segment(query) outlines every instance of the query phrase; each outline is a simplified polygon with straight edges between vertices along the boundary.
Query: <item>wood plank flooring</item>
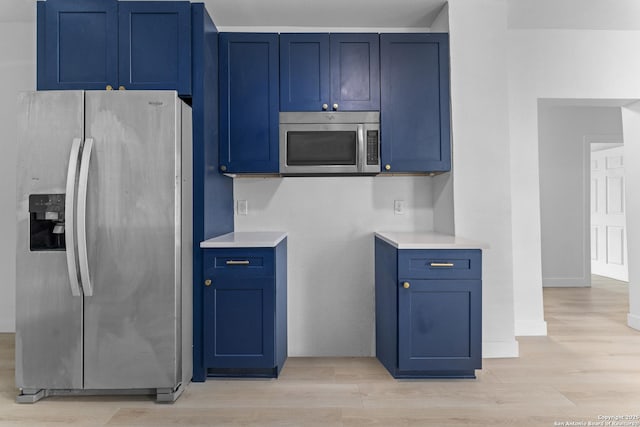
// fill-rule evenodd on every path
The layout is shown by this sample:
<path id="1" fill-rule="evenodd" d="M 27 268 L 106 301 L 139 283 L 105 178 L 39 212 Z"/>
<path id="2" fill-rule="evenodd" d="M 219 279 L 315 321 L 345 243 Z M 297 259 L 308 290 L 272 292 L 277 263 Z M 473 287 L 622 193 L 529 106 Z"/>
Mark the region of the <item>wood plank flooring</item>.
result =
<path id="1" fill-rule="evenodd" d="M 608 425 L 640 426 L 640 332 L 626 326 L 626 315 L 628 311 L 626 284 L 594 276 L 593 288 L 548 288 L 544 290 L 545 310 L 549 337 L 519 337 L 521 357 L 512 359 L 483 359 L 483 367 L 476 380 L 393 380 L 375 358 L 289 358 L 278 380 L 229 380 L 211 379 L 204 383 L 192 383 L 176 404 L 156 404 L 148 397 L 59 397 L 45 399 L 34 405 L 20 405 L 13 402 L 17 391 L 14 384 L 13 334 L 0 334 L 0 426 L 386 426 L 537 426 L 605 424 L 602 417 L 627 415 L 635 418 Z"/>

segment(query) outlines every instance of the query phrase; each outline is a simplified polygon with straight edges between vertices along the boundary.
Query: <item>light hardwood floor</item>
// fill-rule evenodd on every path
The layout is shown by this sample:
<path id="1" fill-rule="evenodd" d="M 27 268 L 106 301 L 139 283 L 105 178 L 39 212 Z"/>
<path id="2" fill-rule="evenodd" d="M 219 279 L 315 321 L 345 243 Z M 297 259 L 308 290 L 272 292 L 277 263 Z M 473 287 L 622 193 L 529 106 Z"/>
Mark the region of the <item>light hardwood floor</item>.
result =
<path id="1" fill-rule="evenodd" d="M 49 398 L 32 405 L 20 405 L 13 402 L 17 391 L 14 385 L 13 334 L 0 334 L 0 426 L 162 426 L 177 425 L 200 426 L 355 426 L 366 425 L 389 426 L 546 426 L 597 423 L 600 417 L 625 415 L 640 417 L 640 332 L 626 327 L 627 301 L 626 284 L 596 277 L 592 288 L 552 288 L 544 290 L 546 319 L 549 333 L 547 337 L 519 337 L 521 357 L 512 359 L 483 359 L 483 367 L 476 380 L 393 380 L 374 358 L 289 358 L 279 380 L 209 380 L 204 383 L 192 383 L 175 405 L 157 404 L 147 397 L 115 397 Z M 640 418 L 616 425 L 640 426 Z"/>

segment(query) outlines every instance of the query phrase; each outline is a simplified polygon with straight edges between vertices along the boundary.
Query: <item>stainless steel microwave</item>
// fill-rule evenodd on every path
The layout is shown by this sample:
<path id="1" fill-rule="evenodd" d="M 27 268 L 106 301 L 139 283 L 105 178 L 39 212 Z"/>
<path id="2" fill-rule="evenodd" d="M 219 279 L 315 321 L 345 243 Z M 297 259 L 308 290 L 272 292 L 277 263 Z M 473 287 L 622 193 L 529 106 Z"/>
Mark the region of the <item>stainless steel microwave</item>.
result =
<path id="1" fill-rule="evenodd" d="M 379 112 L 280 112 L 279 122 L 280 173 L 284 175 L 367 174 L 372 175 L 380 172 L 380 151 Z"/>

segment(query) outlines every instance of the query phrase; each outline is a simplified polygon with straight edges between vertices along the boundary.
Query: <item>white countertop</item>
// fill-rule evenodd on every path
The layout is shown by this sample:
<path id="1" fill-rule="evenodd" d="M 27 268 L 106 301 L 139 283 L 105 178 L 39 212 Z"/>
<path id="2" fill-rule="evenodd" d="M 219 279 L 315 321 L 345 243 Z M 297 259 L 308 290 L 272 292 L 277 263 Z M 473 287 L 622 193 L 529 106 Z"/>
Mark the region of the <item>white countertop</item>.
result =
<path id="1" fill-rule="evenodd" d="M 267 231 L 265 232 L 233 232 L 209 239 L 200 243 L 200 248 L 230 248 L 253 247 L 276 247 L 281 241 L 287 237 L 287 232 L 281 232 Z"/>
<path id="2" fill-rule="evenodd" d="M 489 246 L 485 243 L 474 241 L 457 236 L 433 232 L 376 232 L 375 236 L 380 238 L 386 242 L 399 249 L 487 249 Z"/>

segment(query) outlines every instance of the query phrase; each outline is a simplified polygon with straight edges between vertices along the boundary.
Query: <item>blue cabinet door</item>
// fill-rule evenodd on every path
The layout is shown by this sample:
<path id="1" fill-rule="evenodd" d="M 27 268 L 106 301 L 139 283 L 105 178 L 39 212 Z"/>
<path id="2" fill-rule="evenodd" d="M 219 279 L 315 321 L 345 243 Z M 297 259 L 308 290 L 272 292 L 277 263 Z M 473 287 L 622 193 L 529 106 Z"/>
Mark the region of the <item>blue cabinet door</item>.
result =
<path id="1" fill-rule="evenodd" d="M 108 85 L 117 87 L 118 78 L 117 37 L 118 3 L 114 0 L 49 0 L 37 4 L 38 35 L 37 40 L 37 90 L 74 89 L 91 89 L 102 90 Z"/>
<path id="2" fill-rule="evenodd" d="M 287 358 L 287 241 L 285 237 L 275 248 L 219 248 L 203 250 L 203 268 L 204 282 L 202 294 L 202 317 L 193 320 L 202 331 L 202 338 L 194 340 L 194 353 L 202 354 L 202 365 L 195 369 L 203 371 L 198 380 L 204 380 L 204 372 L 216 376 L 258 376 L 277 377 Z"/>
<path id="3" fill-rule="evenodd" d="M 191 4 L 187 1 L 139 1 L 129 2 L 119 2 L 119 74 L 119 85 L 129 89 L 172 89 L 184 96 L 191 96 Z"/>
<path id="4" fill-rule="evenodd" d="M 467 371 L 472 372 L 481 365 L 481 280 L 409 280 L 405 282 L 401 280 L 398 284 L 398 370 L 403 371 L 444 372 Z M 409 283 L 409 288 L 405 287 L 404 283 Z"/>
<path id="5" fill-rule="evenodd" d="M 119 2 L 115 0 L 50 0 L 37 3 L 38 30 L 37 43 L 37 90 L 93 89 L 102 90 L 110 86 L 116 90 L 120 85 L 127 89 L 152 89 L 175 90 L 182 96 L 191 96 L 191 4 L 185 1 L 159 1 Z"/>
<path id="6" fill-rule="evenodd" d="M 351 34 L 331 34 L 330 42 L 331 86 L 331 109 L 357 111 L 376 111 L 380 109 L 380 82 L 379 51 L 379 34 Z"/>
<path id="7" fill-rule="evenodd" d="M 273 368 L 275 364 L 274 341 L 274 322 L 275 294 L 273 277 L 240 278 L 212 276 L 212 285 L 205 289 L 204 313 L 205 327 L 205 364 L 210 367 L 221 368 Z"/>
<path id="8" fill-rule="evenodd" d="M 280 34 L 280 111 L 302 111 L 353 110 L 360 111 L 379 110 L 379 38 L 377 34 L 320 34 Z"/>
<path id="9" fill-rule="evenodd" d="M 329 50 L 329 34 L 280 34 L 280 111 L 319 111 L 329 108 L 330 99 Z"/>
<path id="10" fill-rule="evenodd" d="M 278 143 L 279 109 L 278 34 L 260 33 L 221 33 L 219 40 L 219 55 L 220 125 L 220 171 L 232 173 L 275 173 L 279 172 Z"/>
<path id="11" fill-rule="evenodd" d="M 381 93 L 381 165 L 387 172 L 440 172 L 450 170 L 450 134 L 449 59 L 448 34 L 380 34 Z"/>

